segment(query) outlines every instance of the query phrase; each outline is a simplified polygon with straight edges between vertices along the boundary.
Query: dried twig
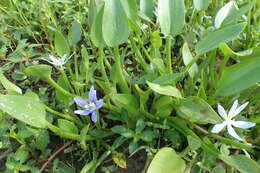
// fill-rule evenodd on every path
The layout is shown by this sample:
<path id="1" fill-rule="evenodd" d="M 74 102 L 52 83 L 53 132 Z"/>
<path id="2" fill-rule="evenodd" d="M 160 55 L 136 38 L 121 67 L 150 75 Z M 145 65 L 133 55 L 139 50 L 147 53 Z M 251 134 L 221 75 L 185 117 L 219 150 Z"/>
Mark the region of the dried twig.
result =
<path id="1" fill-rule="evenodd" d="M 68 142 L 64 144 L 64 145 L 51 155 L 43 165 L 40 170 L 40 173 L 44 172 L 43 171 L 54 158 L 61 152 L 63 151 L 61 150 L 63 150 L 70 145 L 73 141 L 68 141 Z"/>

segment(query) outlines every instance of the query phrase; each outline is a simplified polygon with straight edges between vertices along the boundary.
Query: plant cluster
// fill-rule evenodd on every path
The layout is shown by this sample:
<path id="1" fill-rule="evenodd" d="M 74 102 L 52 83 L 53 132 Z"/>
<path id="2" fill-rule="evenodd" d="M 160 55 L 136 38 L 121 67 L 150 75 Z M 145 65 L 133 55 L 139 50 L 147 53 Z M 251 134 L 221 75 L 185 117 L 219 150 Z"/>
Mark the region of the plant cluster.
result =
<path id="1" fill-rule="evenodd" d="M 260 3 L 256 0 L 245 1 L 175 0 L 98 0 L 61 1 L 43 0 L 37 1 L 1 0 L 0 5 L 1 16 L 0 37 L 0 115 L 0 171 L 4 173 L 22 172 L 89 173 L 99 172 L 110 173 L 115 172 L 170 173 L 237 173 L 260 173 L 259 159 L 260 85 L 260 41 L 259 15 Z M 139 168 L 128 162 L 133 157 L 142 157 L 144 162 L 139 163 Z"/>

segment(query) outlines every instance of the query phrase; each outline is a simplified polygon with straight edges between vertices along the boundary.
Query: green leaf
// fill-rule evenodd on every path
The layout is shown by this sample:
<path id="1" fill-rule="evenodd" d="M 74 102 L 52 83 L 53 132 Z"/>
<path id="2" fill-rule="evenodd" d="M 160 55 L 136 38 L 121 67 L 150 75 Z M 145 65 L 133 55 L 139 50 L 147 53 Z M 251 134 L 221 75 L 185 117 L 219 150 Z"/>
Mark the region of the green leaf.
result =
<path id="1" fill-rule="evenodd" d="M 30 97 L 17 95 L 0 95 L 0 108 L 2 111 L 7 113 L 13 117 L 25 123 L 38 128 L 45 128 L 45 117 L 46 113 L 43 107 L 39 101 Z"/>
<path id="2" fill-rule="evenodd" d="M 219 47 L 225 56 L 240 56 L 238 57 L 243 56 L 248 56 L 252 54 L 254 52 L 252 51 L 254 50 L 250 49 L 243 51 L 239 52 L 235 52 L 225 43 L 221 43 Z"/>
<path id="3" fill-rule="evenodd" d="M 52 67 L 48 65 L 43 65 L 44 64 L 40 65 L 35 65 L 27 67 L 26 70 L 25 69 L 27 75 L 32 75 L 30 76 L 38 77 L 42 79 L 46 80 L 50 79 L 52 71 Z"/>
<path id="4" fill-rule="evenodd" d="M 124 127 L 124 126 L 117 125 L 117 126 L 112 127 L 111 130 L 115 133 L 121 134 L 123 136 L 127 138 L 131 138 L 133 135 L 133 131 Z"/>
<path id="5" fill-rule="evenodd" d="M 231 1 L 229 2 L 222 7 L 217 13 L 214 21 L 215 28 L 218 28 L 216 29 L 220 28 L 223 22 L 230 14 L 231 13 L 235 11 L 237 11 L 237 9 L 236 5 L 234 1 Z"/>
<path id="6" fill-rule="evenodd" d="M 246 25 L 246 23 L 239 23 L 241 24 L 231 25 L 233 26 L 228 26 L 222 29 L 214 31 L 210 33 L 204 38 L 196 44 L 195 49 L 197 54 L 200 55 L 219 47 L 220 44 L 224 42 L 225 43 L 226 43 L 233 40 L 238 37 L 238 36 L 244 29 Z"/>
<path id="7" fill-rule="evenodd" d="M 148 17 L 151 18 L 153 17 L 154 5 L 154 4 L 153 0 L 140 0 L 140 9 L 141 13 L 142 13 Z"/>
<path id="8" fill-rule="evenodd" d="M 178 98 L 183 98 L 179 90 L 176 88 L 172 86 L 162 86 L 158 84 L 152 83 L 147 81 L 148 86 L 154 91 L 158 93 L 163 95 L 172 96 Z"/>
<path id="9" fill-rule="evenodd" d="M 75 20 L 72 24 L 71 28 L 69 33 L 70 43 L 74 48 L 78 45 L 77 44 L 81 39 L 82 32 L 81 28 L 81 24 L 76 21 Z"/>
<path id="10" fill-rule="evenodd" d="M 103 22 L 102 29 L 104 39 L 107 45 L 112 47 L 117 46 L 127 41 L 129 34 L 129 30 L 128 21 L 125 13 L 120 0 L 106 0 L 105 3 L 103 18 Z"/>
<path id="11" fill-rule="evenodd" d="M 241 7 L 241 8 L 236 10 L 232 10 L 230 14 L 226 17 L 222 24 L 222 26 L 228 25 L 234 23 L 239 19 L 248 11 L 252 8 L 252 4 L 247 4 Z"/>
<path id="12" fill-rule="evenodd" d="M 22 94 L 22 90 L 17 86 L 8 80 L 3 74 L 1 70 L 0 71 L 0 82 L 8 92 L 9 94 L 13 93 L 18 94 Z"/>
<path id="13" fill-rule="evenodd" d="M 189 146 L 190 149 L 195 150 L 199 149 L 201 146 L 201 141 L 191 136 L 187 136 L 187 138 Z"/>
<path id="14" fill-rule="evenodd" d="M 77 134 L 78 134 L 78 129 L 73 122 L 63 119 L 58 119 L 58 127 L 62 130 L 66 132 Z"/>
<path id="15" fill-rule="evenodd" d="M 57 100 L 60 104 L 64 105 L 64 107 L 68 106 L 69 107 L 71 101 L 71 97 L 69 97 L 61 92 L 61 91 L 56 88 L 55 89 L 55 96 Z M 57 81 L 57 84 L 67 91 L 69 91 L 69 87 L 62 75 L 60 76 L 59 77 Z"/>
<path id="16" fill-rule="evenodd" d="M 132 115 L 137 116 L 138 114 L 139 105 L 137 101 L 136 97 L 132 96 L 134 95 L 126 94 L 113 94 L 111 98 L 115 104 L 124 108 L 132 114 Z"/>
<path id="17" fill-rule="evenodd" d="M 156 136 L 154 132 L 149 130 L 146 130 L 142 132 L 141 135 L 141 139 L 146 142 L 151 142 Z"/>
<path id="18" fill-rule="evenodd" d="M 221 119 L 216 112 L 212 109 L 210 105 L 202 99 L 198 97 L 194 96 L 188 98 L 183 100 L 178 109 L 178 115 L 190 121 L 200 123 L 207 123 L 216 124 L 221 122 L 222 121 Z"/>
<path id="19" fill-rule="evenodd" d="M 258 163 L 244 155 L 236 155 L 228 156 L 220 155 L 219 157 L 226 163 L 234 168 L 238 170 L 242 173 L 259 173 L 260 171 L 260 167 Z"/>
<path id="20" fill-rule="evenodd" d="M 40 130 L 38 134 L 36 135 L 35 142 L 36 148 L 42 151 L 43 152 L 46 148 L 49 142 L 49 134 L 47 130 Z"/>
<path id="21" fill-rule="evenodd" d="M 182 49 L 182 53 L 183 61 L 186 66 L 192 61 L 193 57 L 188 46 L 188 44 L 189 43 L 185 42 Z M 198 71 L 198 67 L 196 63 L 195 63 L 190 67 L 189 71 L 188 71 L 190 76 L 193 77 L 195 76 Z"/>
<path id="22" fill-rule="evenodd" d="M 130 20 L 135 21 L 138 19 L 138 9 L 137 4 L 135 0 L 121 0 L 121 2 L 125 11 L 125 12 L 127 16 Z"/>
<path id="23" fill-rule="evenodd" d="M 215 167 L 214 167 L 211 172 L 214 173 L 226 173 L 225 169 L 221 166 L 219 165 Z"/>
<path id="24" fill-rule="evenodd" d="M 221 77 L 216 93 L 216 95 L 221 96 L 227 96 L 238 93 L 255 85 L 256 85 L 256 83 L 260 81 L 260 57 L 254 57 L 256 58 L 251 58 L 247 60 L 244 60 L 240 63 L 233 65 L 232 66 L 227 68 L 223 71 L 223 75 Z"/>
<path id="25" fill-rule="evenodd" d="M 184 26 L 185 20 L 185 7 L 184 0 L 159 0 L 158 3 L 158 15 L 159 23 L 163 34 L 164 33 L 166 35 L 173 35 L 173 36 L 177 35 L 181 33 Z"/>
<path id="26" fill-rule="evenodd" d="M 148 169 L 147 173 L 183 173 L 183 172 L 185 169 L 185 161 L 179 156 L 178 156 L 172 148 L 165 147 L 165 148 L 160 149 L 153 159 Z"/>
<path id="27" fill-rule="evenodd" d="M 70 49 L 67 41 L 63 35 L 60 31 L 56 31 L 55 34 L 54 44 L 55 50 L 60 57 L 64 56 L 65 55 L 69 55 L 70 53 Z"/>
<path id="28" fill-rule="evenodd" d="M 146 124 L 143 119 L 139 119 L 136 124 L 136 132 L 139 133 L 143 131 L 146 126 Z"/>
<path id="29" fill-rule="evenodd" d="M 196 10 L 199 11 L 207 9 L 209 5 L 209 0 L 193 0 L 193 3 Z"/>
<path id="30" fill-rule="evenodd" d="M 91 30 L 90 37 L 94 44 L 96 46 L 100 48 L 102 48 L 106 46 L 106 44 L 103 37 L 102 27 L 103 17 L 104 10 L 104 6 L 100 7 L 102 8 L 99 8 L 94 19 L 93 26 L 92 24 Z"/>

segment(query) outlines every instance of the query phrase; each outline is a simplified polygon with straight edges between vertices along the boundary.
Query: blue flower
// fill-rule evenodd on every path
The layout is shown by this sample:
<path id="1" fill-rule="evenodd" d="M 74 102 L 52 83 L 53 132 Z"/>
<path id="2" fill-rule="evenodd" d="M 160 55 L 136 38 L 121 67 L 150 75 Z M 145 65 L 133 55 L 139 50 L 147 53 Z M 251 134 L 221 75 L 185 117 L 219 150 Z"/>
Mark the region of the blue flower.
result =
<path id="1" fill-rule="evenodd" d="M 88 103 L 82 99 L 78 97 L 76 98 L 74 98 L 75 103 L 79 106 L 83 108 L 83 110 L 78 110 L 74 111 L 75 114 L 86 115 L 92 114 L 91 115 L 91 120 L 94 122 L 98 121 L 97 120 L 97 110 L 101 108 L 104 103 L 103 99 L 97 100 L 96 91 L 93 86 L 92 86 L 89 92 L 89 96 Z"/>

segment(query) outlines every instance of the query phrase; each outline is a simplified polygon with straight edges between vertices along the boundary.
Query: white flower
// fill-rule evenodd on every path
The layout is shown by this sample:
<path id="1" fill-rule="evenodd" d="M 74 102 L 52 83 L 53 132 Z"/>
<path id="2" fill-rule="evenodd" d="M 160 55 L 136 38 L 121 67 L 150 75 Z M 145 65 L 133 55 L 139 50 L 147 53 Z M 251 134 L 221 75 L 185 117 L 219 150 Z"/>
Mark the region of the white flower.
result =
<path id="1" fill-rule="evenodd" d="M 238 107 L 238 100 L 236 100 L 233 104 L 231 108 L 228 113 L 227 113 L 221 105 L 218 105 L 218 111 L 219 115 L 225 120 L 222 123 L 214 125 L 213 129 L 210 131 L 213 133 L 218 133 L 222 130 L 227 126 L 228 133 L 235 138 L 240 141 L 242 141 L 244 140 L 240 137 L 238 135 L 235 131 L 232 126 L 233 126 L 244 129 L 250 128 L 256 125 L 255 124 L 255 123 L 244 121 L 235 121 L 233 118 L 239 114 L 248 104 L 250 102 L 247 102 L 242 105 Z"/>
<path id="2" fill-rule="evenodd" d="M 52 56 L 54 55 L 49 55 L 49 60 L 45 59 L 43 59 L 47 61 L 53 65 L 58 67 L 63 68 L 63 67 L 67 61 L 71 58 L 73 54 L 70 56 L 68 58 L 66 54 L 60 58 L 58 57 Z"/>

